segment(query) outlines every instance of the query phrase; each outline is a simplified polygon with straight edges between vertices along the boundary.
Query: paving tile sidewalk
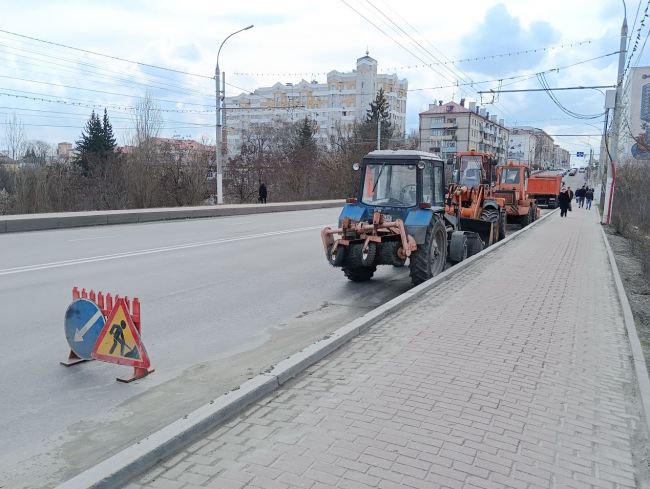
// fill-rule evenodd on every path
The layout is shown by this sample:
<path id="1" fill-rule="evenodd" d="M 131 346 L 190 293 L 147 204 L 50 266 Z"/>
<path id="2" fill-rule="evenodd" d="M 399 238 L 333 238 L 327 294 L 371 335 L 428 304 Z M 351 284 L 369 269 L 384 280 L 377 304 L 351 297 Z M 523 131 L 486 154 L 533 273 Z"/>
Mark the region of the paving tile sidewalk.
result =
<path id="1" fill-rule="evenodd" d="M 216 488 L 420 488 L 636 488 L 645 484 L 635 455 L 646 440 L 621 310 L 595 212 L 576 209 L 565 220 L 556 215 L 387 318 L 244 413 L 128 485 L 129 489 Z"/>

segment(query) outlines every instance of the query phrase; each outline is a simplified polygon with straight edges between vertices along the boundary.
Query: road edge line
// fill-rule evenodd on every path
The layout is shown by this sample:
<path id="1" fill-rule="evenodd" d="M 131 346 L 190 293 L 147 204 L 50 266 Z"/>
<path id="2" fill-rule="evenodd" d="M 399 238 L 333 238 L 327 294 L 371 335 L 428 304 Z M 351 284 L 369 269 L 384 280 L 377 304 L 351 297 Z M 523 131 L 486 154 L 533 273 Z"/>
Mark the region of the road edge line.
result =
<path id="1" fill-rule="evenodd" d="M 263 373 L 254 377 L 235 389 L 161 429 L 57 486 L 56 489 L 107 489 L 121 486 L 195 441 L 207 431 L 212 430 L 241 412 L 253 403 L 258 401 L 356 337 L 364 333 L 384 317 L 401 309 L 430 290 L 464 270 L 483 257 L 499 249 L 556 213 L 556 209 L 504 239 L 425 282 L 407 291 L 336 330 L 322 339 L 289 356 Z"/>
<path id="2" fill-rule="evenodd" d="M 638 389 L 648 434 L 650 434 L 650 378 L 648 373 L 647 366 L 637 331 L 635 321 L 616 261 L 613 251 L 609 242 L 603 226 L 598 222 L 600 228 L 602 237 L 604 241 L 618 296 L 620 304 L 622 309 L 624 322 L 631 351 L 634 368 L 637 380 Z"/>

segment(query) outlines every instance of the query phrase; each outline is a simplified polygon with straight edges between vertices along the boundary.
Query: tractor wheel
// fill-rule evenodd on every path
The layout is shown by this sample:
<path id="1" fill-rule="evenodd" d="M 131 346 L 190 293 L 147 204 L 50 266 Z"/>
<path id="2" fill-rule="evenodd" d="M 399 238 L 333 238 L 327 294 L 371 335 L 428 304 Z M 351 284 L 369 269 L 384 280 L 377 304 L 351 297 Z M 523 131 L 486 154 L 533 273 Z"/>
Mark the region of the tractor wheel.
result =
<path id="1" fill-rule="evenodd" d="M 429 279 L 442 272 L 444 269 L 447 257 L 447 230 L 439 217 L 435 217 L 429 225 L 426 232 L 425 241 L 410 257 L 410 275 L 413 285 L 417 285 Z"/>
<path id="2" fill-rule="evenodd" d="M 521 228 L 523 228 L 529 225 L 532 221 L 531 220 L 531 216 L 532 208 L 533 207 L 529 208 L 529 212 L 525 216 L 521 216 L 519 221 Z"/>
<path id="3" fill-rule="evenodd" d="M 362 282 L 370 280 L 374 274 L 376 270 L 376 266 L 372 266 L 370 267 L 353 267 L 355 268 L 345 267 L 342 269 L 346 277 L 350 280 L 356 282 Z"/>
<path id="4" fill-rule="evenodd" d="M 496 223 L 496 234 L 497 232 L 496 240 L 500 240 L 501 228 L 502 224 L 499 221 L 500 216 L 500 212 L 498 209 L 489 208 L 482 210 L 480 220 L 489 222 Z"/>
<path id="5" fill-rule="evenodd" d="M 331 265 L 335 267 L 339 267 L 343 264 L 345 257 L 345 247 L 341 246 L 337 246 L 335 254 L 332 254 L 332 247 L 329 247 L 327 251 L 327 257 L 328 261 Z"/>

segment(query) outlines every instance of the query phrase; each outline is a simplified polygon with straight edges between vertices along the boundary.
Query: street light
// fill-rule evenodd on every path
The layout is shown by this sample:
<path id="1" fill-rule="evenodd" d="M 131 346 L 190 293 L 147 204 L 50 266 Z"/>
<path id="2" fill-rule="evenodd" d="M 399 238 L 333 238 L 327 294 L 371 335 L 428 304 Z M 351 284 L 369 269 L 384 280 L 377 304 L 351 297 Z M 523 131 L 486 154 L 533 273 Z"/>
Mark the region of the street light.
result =
<path id="1" fill-rule="evenodd" d="M 216 125 L 215 160 L 216 170 L 217 204 L 223 204 L 223 181 L 221 156 L 222 140 L 223 135 L 221 121 L 221 103 L 224 96 L 225 98 L 225 87 L 224 89 L 222 98 L 220 91 L 220 83 L 221 73 L 219 65 L 219 58 L 220 52 L 223 46 L 228 39 L 238 33 L 253 28 L 255 25 L 250 25 L 242 29 L 235 31 L 226 37 L 221 44 L 218 50 L 215 72 L 216 102 Z"/>

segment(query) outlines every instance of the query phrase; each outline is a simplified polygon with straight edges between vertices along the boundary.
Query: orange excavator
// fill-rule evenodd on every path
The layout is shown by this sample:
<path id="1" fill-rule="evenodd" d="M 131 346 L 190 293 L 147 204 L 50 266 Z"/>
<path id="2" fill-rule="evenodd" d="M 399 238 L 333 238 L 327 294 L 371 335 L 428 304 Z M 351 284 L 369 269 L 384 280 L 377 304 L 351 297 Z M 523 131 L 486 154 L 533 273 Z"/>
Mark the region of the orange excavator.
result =
<path id="1" fill-rule="evenodd" d="M 503 196 L 495 194 L 492 184 L 497 174 L 496 166 L 498 161 L 495 155 L 491 153 L 472 151 L 456 153 L 454 177 L 446 193 L 445 212 L 459 230 L 476 233 L 480 236 L 482 243 L 467 243 L 470 248 L 478 246 L 482 249 L 504 238 L 506 234 L 506 221 L 505 200 Z M 463 256 L 450 256 L 451 261 L 463 261 L 456 259 Z M 463 248 L 452 244 L 451 250 Z M 477 249 L 470 249 L 470 255 L 475 253 Z M 460 234 L 455 233 L 452 239 Z"/>
<path id="2" fill-rule="evenodd" d="M 494 188 L 494 195 L 504 199 L 508 222 L 518 224 L 523 228 L 537 219 L 540 215 L 540 211 L 534 198 L 528 194 L 528 183 L 530 176 L 530 171 L 528 167 L 524 165 L 511 162 L 506 163 L 508 164 L 497 167 L 496 180 Z"/>

